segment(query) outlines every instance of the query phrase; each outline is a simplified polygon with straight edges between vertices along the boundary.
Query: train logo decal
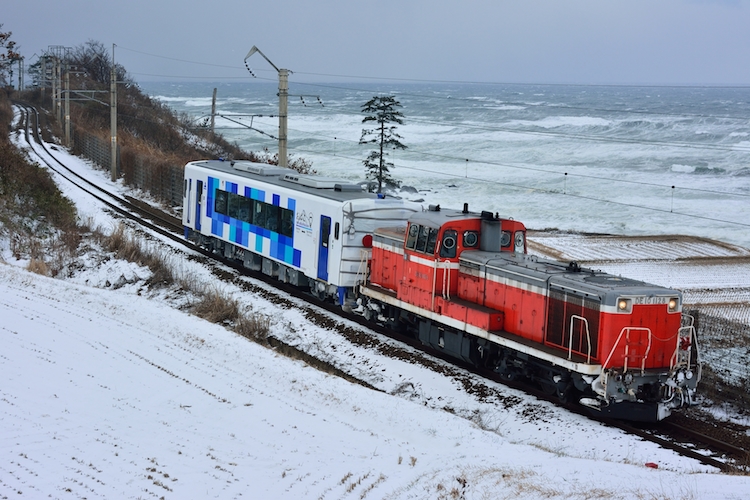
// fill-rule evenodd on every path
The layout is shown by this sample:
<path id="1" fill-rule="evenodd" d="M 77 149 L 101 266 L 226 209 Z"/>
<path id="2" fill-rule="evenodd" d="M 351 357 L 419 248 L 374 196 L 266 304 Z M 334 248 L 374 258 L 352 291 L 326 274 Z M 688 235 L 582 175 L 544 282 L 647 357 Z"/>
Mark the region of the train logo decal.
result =
<path id="1" fill-rule="evenodd" d="M 313 231 L 312 227 L 314 219 L 314 215 L 312 211 L 299 210 L 295 215 L 296 226 L 299 230 L 308 235 L 312 235 Z"/>

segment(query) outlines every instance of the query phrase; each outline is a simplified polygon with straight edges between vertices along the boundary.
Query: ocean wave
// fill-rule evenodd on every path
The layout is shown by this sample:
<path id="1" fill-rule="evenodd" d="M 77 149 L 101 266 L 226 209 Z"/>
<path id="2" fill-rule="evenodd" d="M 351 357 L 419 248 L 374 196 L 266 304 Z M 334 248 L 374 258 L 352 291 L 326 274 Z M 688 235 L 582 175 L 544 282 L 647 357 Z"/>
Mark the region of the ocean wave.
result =
<path id="1" fill-rule="evenodd" d="M 674 172 L 685 173 L 691 173 L 695 172 L 696 168 L 697 167 L 689 165 L 673 164 L 670 170 Z"/>
<path id="2" fill-rule="evenodd" d="M 534 126 L 548 129 L 562 127 L 606 127 L 612 124 L 611 120 L 603 118 L 590 116 L 549 116 L 535 121 L 527 120 L 520 120 L 515 123 L 525 126 Z"/>

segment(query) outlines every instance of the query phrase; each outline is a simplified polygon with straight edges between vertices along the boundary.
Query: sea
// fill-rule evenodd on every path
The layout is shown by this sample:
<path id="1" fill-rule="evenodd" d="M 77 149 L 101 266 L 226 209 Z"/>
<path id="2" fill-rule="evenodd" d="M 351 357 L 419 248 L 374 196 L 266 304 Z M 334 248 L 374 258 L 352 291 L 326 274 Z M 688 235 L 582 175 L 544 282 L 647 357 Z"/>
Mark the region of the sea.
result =
<path id="1" fill-rule="evenodd" d="M 307 83 L 295 81 L 293 74 L 289 83 L 288 114 L 288 151 L 292 158 L 307 161 L 318 174 L 358 183 L 367 180 L 363 161 L 374 146 L 360 144 L 363 130 L 373 128 L 372 122 L 364 123 L 363 105 L 375 96 L 395 96 L 404 123 L 393 125 L 406 149 L 387 150 L 390 173 L 402 186 L 387 193 L 429 205 L 460 208 L 467 202 L 471 211 L 488 211 L 524 222 L 527 228 L 623 235 L 692 235 L 750 248 L 750 87 L 697 87 L 390 82 Z M 278 152 L 278 90 L 275 82 L 246 83 L 141 82 L 140 89 L 200 126 L 209 126 L 213 91 L 217 89 L 215 131 L 247 151 Z"/>

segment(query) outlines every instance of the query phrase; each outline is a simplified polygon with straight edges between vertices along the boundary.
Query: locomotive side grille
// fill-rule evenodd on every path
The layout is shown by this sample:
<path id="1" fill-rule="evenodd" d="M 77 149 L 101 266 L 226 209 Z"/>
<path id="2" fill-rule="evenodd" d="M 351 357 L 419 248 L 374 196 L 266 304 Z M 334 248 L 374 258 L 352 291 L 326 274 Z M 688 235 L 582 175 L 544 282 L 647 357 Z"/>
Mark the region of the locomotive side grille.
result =
<path id="1" fill-rule="evenodd" d="M 590 352 L 592 359 L 597 357 L 598 347 L 600 302 L 573 294 L 563 290 L 551 289 L 549 293 L 547 321 L 546 335 L 545 339 L 546 343 L 568 350 L 569 349 L 586 357 Z"/>

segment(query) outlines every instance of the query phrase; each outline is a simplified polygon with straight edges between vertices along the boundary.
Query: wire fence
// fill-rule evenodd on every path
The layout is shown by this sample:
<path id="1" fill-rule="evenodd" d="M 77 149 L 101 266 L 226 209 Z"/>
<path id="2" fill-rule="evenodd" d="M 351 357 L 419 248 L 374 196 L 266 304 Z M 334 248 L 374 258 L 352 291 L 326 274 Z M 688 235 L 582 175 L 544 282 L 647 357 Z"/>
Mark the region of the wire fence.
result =
<path id="1" fill-rule="evenodd" d="M 121 154 L 121 150 L 118 145 L 117 159 L 118 165 L 117 173 L 118 178 L 122 177 L 126 185 L 143 190 L 161 202 L 175 206 L 181 205 L 183 197 L 183 165 L 178 166 L 154 159 L 147 155 L 142 155 L 127 150 Z M 74 135 L 74 151 L 89 159 L 104 170 L 111 171 L 111 155 L 110 142 L 76 128 Z"/>

